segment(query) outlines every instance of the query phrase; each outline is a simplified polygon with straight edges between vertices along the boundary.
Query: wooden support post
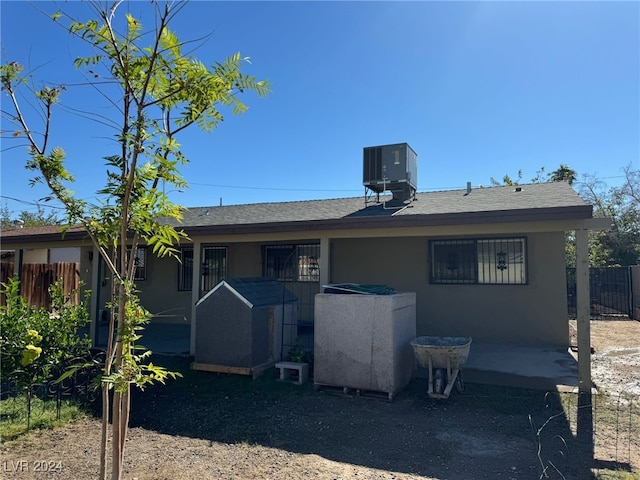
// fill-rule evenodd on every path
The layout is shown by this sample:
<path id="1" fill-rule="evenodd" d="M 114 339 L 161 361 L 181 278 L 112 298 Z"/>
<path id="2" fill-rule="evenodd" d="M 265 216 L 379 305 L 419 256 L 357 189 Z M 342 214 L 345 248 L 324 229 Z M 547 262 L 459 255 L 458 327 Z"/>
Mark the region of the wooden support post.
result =
<path id="1" fill-rule="evenodd" d="M 575 231 L 576 243 L 576 286 L 577 308 L 577 329 L 578 359 L 579 393 L 590 392 L 592 387 L 591 374 L 591 354 L 590 331 L 590 306 L 589 273 L 588 229 L 579 229 Z"/>

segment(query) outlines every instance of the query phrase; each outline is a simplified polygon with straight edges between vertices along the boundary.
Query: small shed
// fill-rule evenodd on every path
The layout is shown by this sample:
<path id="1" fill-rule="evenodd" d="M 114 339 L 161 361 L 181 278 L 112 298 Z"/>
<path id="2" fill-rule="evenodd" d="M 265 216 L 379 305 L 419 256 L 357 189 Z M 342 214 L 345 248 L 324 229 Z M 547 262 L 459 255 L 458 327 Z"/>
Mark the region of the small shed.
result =
<path id="1" fill-rule="evenodd" d="M 324 293 L 315 295 L 314 380 L 315 386 L 327 386 L 386 393 L 390 399 L 408 384 L 413 375 L 415 358 L 410 343 L 416 336 L 416 294 L 412 292 L 395 293 L 393 289 L 379 285 L 363 286 L 352 284 L 328 285 Z"/>
<path id="2" fill-rule="evenodd" d="M 282 344 L 292 344 L 295 338 L 284 338 L 296 334 L 290 331 L 283 331 L 283 325 L 295 325 L 297 317 L 297 297 L 285 288 L 284 284 L 275 280 L 260 278 L 238 278 L 222 280 L 196 304 L 196 329 L 195 356 L 192 368 L 198 370 L 251 375 L 255 378 L 281 359 Z"/>

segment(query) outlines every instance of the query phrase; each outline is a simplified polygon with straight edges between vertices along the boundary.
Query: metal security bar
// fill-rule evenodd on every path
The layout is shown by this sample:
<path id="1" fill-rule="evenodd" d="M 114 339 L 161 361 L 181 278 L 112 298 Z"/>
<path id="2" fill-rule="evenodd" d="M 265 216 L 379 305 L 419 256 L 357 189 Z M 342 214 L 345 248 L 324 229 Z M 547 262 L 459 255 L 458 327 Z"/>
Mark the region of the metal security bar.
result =
<path id="1" fill-rule="evenodd" d="M 592 318 L 615 317 L 622 319 L 632 319 L 632 284 L 630 267 L 591 267 L 589 270 L 590 314 Z M 568 311 L 570 318 L 576 318 L 577 313 L 576 300 L 576 277 L 575 268 L 567 268 L 567 279 Z"/>
<path id="2" fill-rule="evenodd" d="M 283 324 L 284 331 L 293 333 L 285 336 L 289 340 L 283 343 L 282 356 L 286 358 L 310 362 L 313 352 L 314 312 L 314 305 L 315 295 L 320 292 L 320 271 L 319 267 L 320 253 L 320 244 L 302 244 L 290 245 L 268 245 L 263 247 L 263 277 L 284 281 L 284 287 L 298 298 L 297 307 L 297 315 Z"/>
<path id="3" fill-rule="evenodd" d="M 267 278 L 271 278 L 283 281 L 314 282 L 319 282 L 319 258 L 320 248 L 318 244 L 302 244 L 300 245 L 270 245 L 264 247 L 264 253 L 263 276 Z"/>
<path id="4" fill-rule="evenodd" d="M 431 283 L 467 283 L 471 284 L 476 283 L 477 274 L 476 269 L 476 248 L 474 240 L 439 240 L 435 241 L 431 241 L 431 260 L 432 264 L 431 273 Z"/>
<path id="5" fill-rule="evenodd" d="M 508 239 L 489 239 L 477 240 L 478 266 L 478 283 L 489 284 L 526 284 L 524 250 L 525 252 L 525 239 L 521 238 L 510 238 Z"/>
<path id="6" fill-rule="evenodd" d="M 443 284 L 527 284 L 526 265 L 526 238 L 494 238 L 491 239 L 430 240 L 431 264 L 430 283 Z"/>
<path id="7" fill-rule="evenodd" d="M 178 265 L 178 291 L 188 291 L 192 290 L 193 278 L 193 248 L 189 247 L 190 248 L 182 248 L 180 252 L 180 262 Z"/>
<path id="8" fill-rule="evenodd" d="M 227 267 L 227 247 L 208 246 L 210 247 L 203 247 L 202 252 L 201 281 L 201 294 L 203 294 L 210 290 L 222 280 L 226 277 Z"/>

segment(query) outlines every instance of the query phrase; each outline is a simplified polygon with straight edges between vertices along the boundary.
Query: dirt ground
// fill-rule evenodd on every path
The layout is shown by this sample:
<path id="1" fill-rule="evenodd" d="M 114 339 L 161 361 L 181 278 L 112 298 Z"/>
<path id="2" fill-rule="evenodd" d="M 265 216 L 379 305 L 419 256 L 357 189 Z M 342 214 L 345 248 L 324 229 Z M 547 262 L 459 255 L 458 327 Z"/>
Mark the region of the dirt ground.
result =
<path id="1" fill-rule="evenodd" d="M 612 395 L 616 395 L 628 393 L 640 397 L 640 322 L 633 321 L 598 320 L 591 322 L 591 341 L 594 352 L 592 358 L 592 379 L 597 386 Z"/>
<path id="2" fill-rule="evenodd" d="M 495 479 L 516 480 L 540 478 L 543 466 L 555 465 L 566 479 L 589 479 L 592 466 L 582 462 L 564 415 L 554 416 L 560 409 L 556 396 L 540 392 L 474 385 L 442 402 L 427 398 L 425 380 L 416 379 L 391 402 L 377 396 L 357 395 L 278 382 L 271 376 L 253 381 L 248 378 L 190 371 L 187 358 L 157 358 L 158 363 L 184 372 L 186 377 L 163 387 L 154 387 L 134 396 L 130 435 L 126 446 L 126 480 L 221 479 L 361 480 L 366 479 Z M 2 448 L 1 479 L 55 479 L 94 480 L 98 475 L 99 420 L 90 418 L 57 430 L 32 433 L 26 441 Z M 592 322 L 593 376 L 599 387 L 611 392 L 628 390 L 639 381 L 640 322 Z M 640 447 L 637 429 L 629 458 L 624 456 L 622 465 L 640 472 Z M 610 466 L 611 456 L 596 449 L 596 460 Z M 564 478 L 549 469 L 549 478 Z"/>

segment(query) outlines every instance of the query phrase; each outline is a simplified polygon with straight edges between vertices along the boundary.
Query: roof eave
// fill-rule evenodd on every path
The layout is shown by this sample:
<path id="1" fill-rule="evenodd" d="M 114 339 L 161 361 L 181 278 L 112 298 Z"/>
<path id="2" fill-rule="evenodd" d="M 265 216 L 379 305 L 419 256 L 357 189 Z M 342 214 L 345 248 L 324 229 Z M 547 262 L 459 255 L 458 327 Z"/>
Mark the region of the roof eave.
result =
<path id="1" fill-rule="evenodd" d="M 88 240 L 89 236 L 85 230 L 77 230 L 65 233 L 61 232 L 37 234 L 14 235 L 8 236 L 0 236 L 1 238 L 3 247 L 15 244 L 44 243 L 62 241 L 81 241 Z"/>
<path id="2" fill-rule="evenodd" d="M 577 205 L 575 206 L 538 208 L 516 210 L 510 209 L 487 211 L 438 214 L 388 216 L 348 217 L 332 219 L 236 224 L 183 226 L 178 224 L 176 228 L 184 230 L 189 236 L 208 235 L 233 235 L 271 233 L 276 229 L 280 232 L 289 232 L 358 229 L 368 229 L 414 227 L 428 227 L 458 225 L 499 224 L 521 222 L 566 221 L 592 219 L 592 205 Z M 60 232 L 34 235 L 13 235 L 2 238 L 3 248 L 9 248 L 13 245 L 18 245 L 65 241 L 85 241 L 89 239 L 85 230 L 75 230 L 64 233 Z"/>
<path id="3" fill-rule="evenodd" d="M 498 223 L 557 221 L 568 221 L 592 218 L 592 206 L 587 204 L 582 206 L 555 207 L 531 209 L 435 214 L 352 218 L 344 218 L 320 220 L 281 222 L 270 222 L 249 224 L 184 226 L 180 227 L 190 236 L 205 235 L 231 235 L 271 233 L 276 229 L 280 232 L 288 232 L 334 230 L 400 227 L 424 227 L 458 225 L 470 225 Z"/>

